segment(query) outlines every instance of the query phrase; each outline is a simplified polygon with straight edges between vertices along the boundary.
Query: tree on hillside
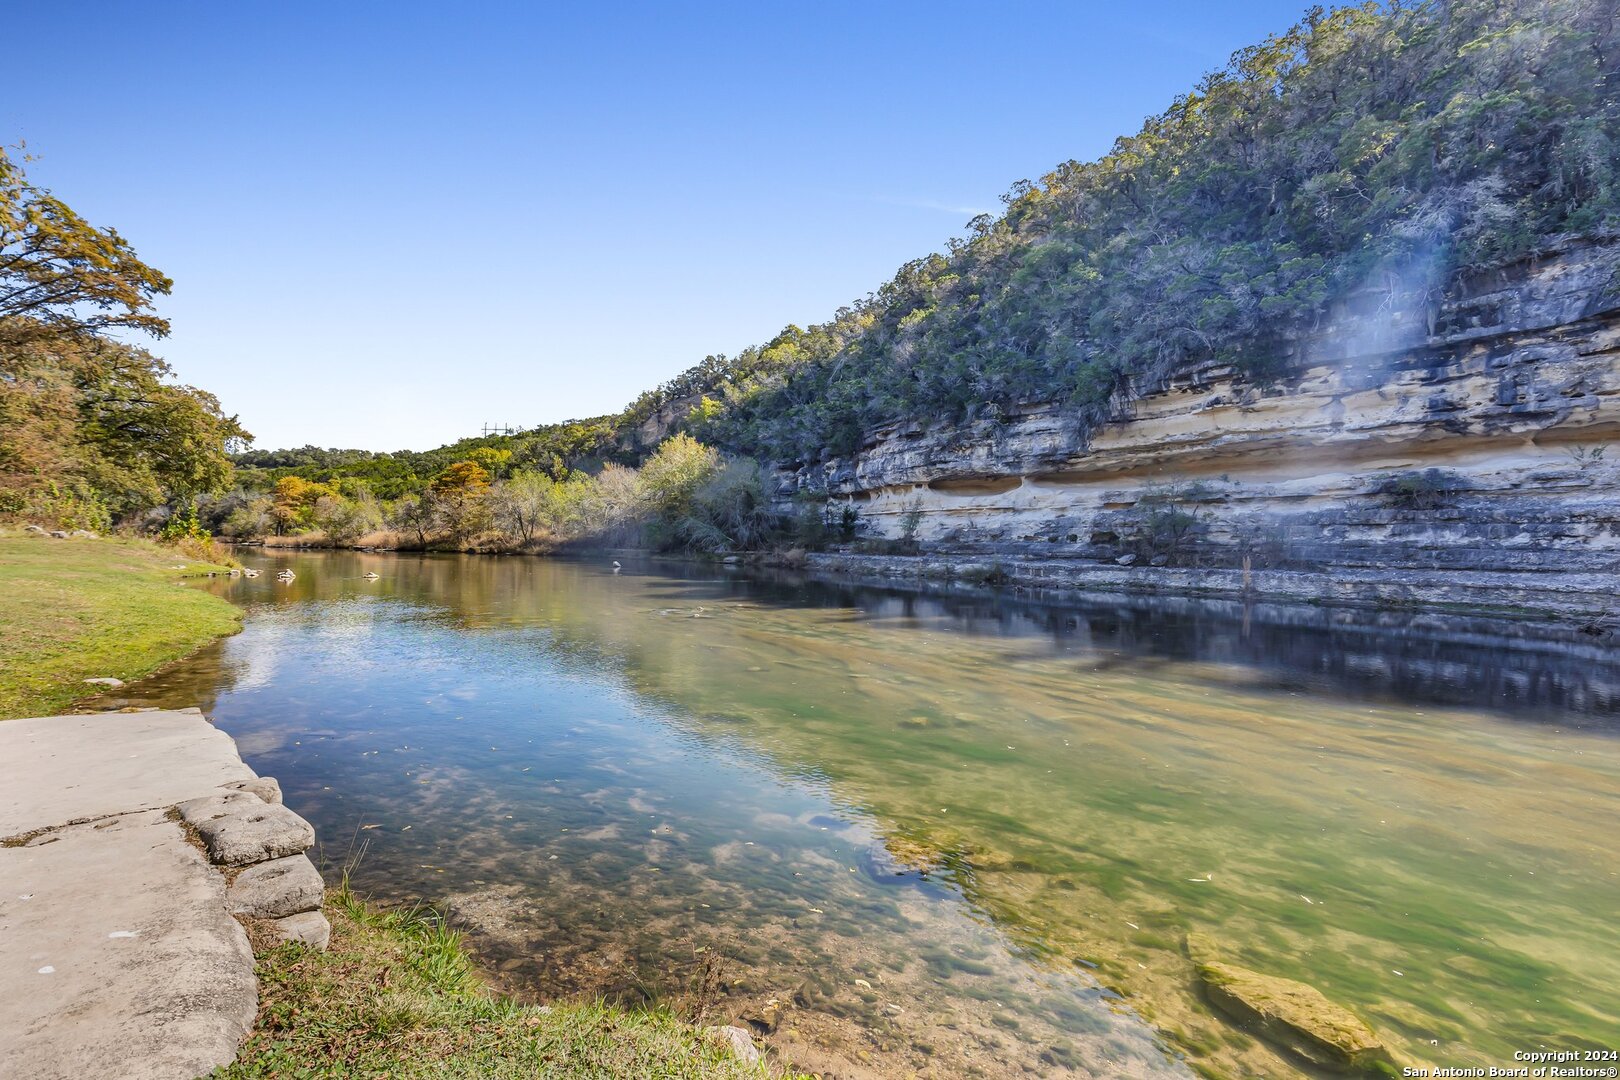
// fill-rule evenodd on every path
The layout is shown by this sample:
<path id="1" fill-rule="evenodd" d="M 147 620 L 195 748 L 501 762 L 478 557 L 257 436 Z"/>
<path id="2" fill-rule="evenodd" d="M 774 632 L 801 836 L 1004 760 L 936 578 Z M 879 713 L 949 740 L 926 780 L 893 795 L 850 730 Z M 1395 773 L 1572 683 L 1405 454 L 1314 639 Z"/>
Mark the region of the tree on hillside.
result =
<path id="1" fill-rule="evenodd" d="M 479 447 L 467 454 L 467 460 L 481 467 L 493 479 L 503 476 L 509 467 L 514 453 L 509 449 L 490 447 Z"/>
<path id="2" fill-rule="evenodd" d="M 432 481 L 431 491 L 438 506 L 443 523 L 455 540 L 461 542 L 481 531 L 489 522 L 489 508 L 485 498 L 490 486 L 490 474 L 475 461 L 460 461 L 449 466 Z"/>
<path id="3" fill-rule="evenodd" d="M 640 485 L 646 505 L 654 513 L 673 521 L 685 516 L 698 489 L 712 477 L 719 468 L 720 458 L 718 451 L 699 442 L 687 434 L 682 433 L 665 440 L 643 464 L 639 473 Z"/>

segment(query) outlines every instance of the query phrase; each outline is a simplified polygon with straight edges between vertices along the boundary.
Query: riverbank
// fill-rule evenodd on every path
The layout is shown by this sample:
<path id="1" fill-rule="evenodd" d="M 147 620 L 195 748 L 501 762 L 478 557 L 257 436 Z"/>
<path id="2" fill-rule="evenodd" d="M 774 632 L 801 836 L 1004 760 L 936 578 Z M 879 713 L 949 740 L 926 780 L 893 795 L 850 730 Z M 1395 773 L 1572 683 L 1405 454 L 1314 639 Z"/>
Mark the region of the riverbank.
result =
<path id="1" fill-rule="evenodd" d="M 725 554 L 687 554 L 618 547 L 434 548 L 373 537 L 350 543 L 334 543 L 318 535 L 269 538 L 241 546 L 266 551 L 346 550 L 400 554 L 475 554 L 693 562 L 807 571 L 823 577 L 939 588 L 1010 587 L 1019 592 L 1067 598 L 1153 597 L 1277 604 L 1384 612 L 1423 612 L 1497 622 L 1538 623 L 1592 639 L 1605 639 L 1620 631 L 1620 618 L 1612 598 L 1620 592 L 1620 573 L 1576 570 L 1476 571 L 1441 568 L 1421 570 L 1340 566 L 1289 570 L 1161 566 L 1065 558 L 1046 559 L 1014 554 L 1001 556 L 925 549 L 912 554 L 883 554 L 846 550 L 807 551 L 800 547 Z"/>
<path id="2" fill-rule="evenodd" d="M 292 944 L 259 950 L 260 1020 L 233 1063 L 215 1072 L 213 1080 L 243 1080 L 319 1073 L 334 1080 L 376 1077 L 640 1077 L 649 1080 L 720 1079 L 779 1075 L 737 1055 L 730 1040 L 664 1012 L 631 1011 L 599 1003 L 526 1005 L 484 990 L 475 963 L 433 910 L 425 907 L 388 911 L 368 905 L 344 884 L 329 893 L 325 909 L 333 928 L 328 950 L 319 952 Z"/>
<path id="3" fill-rule="evenodd" d="M 1255 570 L 1114 565 L 1072 559 L 996 558 L 964 554 L 876 555 L 836 552 L 806 554 L 800 566 L 814 572 L 848 577 L 1015 586 L 1025 589 L 1081 594 L 1265 600 L 1271 602 L 1371 609 L 1447 612 L 1502 619 L 1555 620 L 1598 636 L 1616 628 L 1612 599 L 1620 590 L 1620 575 L 1591 572 L 1525 572 L 1335 568 L 1319 570 Z"/>
<path id="4" fill-rule="evenodd" d="M 199 589 L 177 587 L 186 578 L 226 571 L 224 565 L 194 561 L 178 550 L 144 540 L 117 538 L 55 538 L 16 533 L 0 536 L 0 720 L 59 712 L 95 691 L 83 681 L 92 678 L 138 679 L 218 638 L 241 629 L 241 613 L 232 603 Z"/>
<path id="5" fill-rule="evenodd" d="M 326 908 L 333 924 L 330 952 L 277 941 L 276 923 L 247 920 L 248 940 L 229 913 L 224 879 L 186 836 L 171 808 L 176 802 L 252 776 L 226 737 L 191 712 L 17 721 L 0 808 L 9 876 L 23 886 L 0 917 L 12 930 L 1 949 L 52 952 L 49 964 L 6 965 L 33 981 L 5 996 L 15 1007 L 0 1013 L 0 1030 L 28 1031 L 37 1075 L 81 1075 L 115 1061 L 118 1075 L 189 1076 L 238 1055 L 221 1077 L 259 1077 L 318 1071 L 333 1076 L 643 1075 L 658 1078 L 760 1076 L 751 1048 L 672 1016 L 590 1004 L 523 1006 L 484 990 L 458 940 L 424 909 L 389 913 L 368 908 L 348 890 L 336 890 Z M 124 539 L 59 538 L 0 535 L 0 717 L 8 719 L 63 709 L 95 689 L 84 678 L 137 679 L 242 625 L 237 607 L 205 591 L 178 587 L 184 578 L 226 571 L 149 542 Z M 111 719 L 116 727 L 39 743 L 38 725 L 102 724 Z M 171 719 L 184 731 L 146 730 Z M 254 1022 L 254 953 L 260 1009 Z M 144 1008 L 173 998 L 173 1008 Z M 200 1011 L 189 1000 L 215 1002 Z"/>
<path id="6" fill-rule="evenodd" d="M 762 1077 L 757 1050 L 743 1031 L 708 1030 L 665 1012 L 630 1011 L 592 1002 L 527 1007 L 488 992 L 457 936 L 426 906 L 388 912 L 369 907 L 345 887 L 324 894 L 319 874 L 303 854 L 316 840 L 311 826 L 281 804 L 280 786 L 243 764 L 232 739 L 194 710 L 144 710 L 17 720 L 0 726 L 0 873 L 11 885 L 0 904 L 0 1037 L 22 1074 L 47 1080 L 97 1074 L 147 1080 L 185 1080 L 216 1069 L 215 1076 L 494 1077 L 510 1076 L 700 1078 Z"/>

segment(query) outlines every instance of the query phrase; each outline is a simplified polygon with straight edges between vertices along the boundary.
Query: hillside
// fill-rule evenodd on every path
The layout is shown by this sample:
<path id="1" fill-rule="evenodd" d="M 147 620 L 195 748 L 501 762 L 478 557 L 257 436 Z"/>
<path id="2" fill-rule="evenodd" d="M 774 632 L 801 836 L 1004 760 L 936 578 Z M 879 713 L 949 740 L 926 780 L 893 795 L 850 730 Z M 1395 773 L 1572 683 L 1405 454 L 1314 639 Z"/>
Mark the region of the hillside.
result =
<path id="1" fill-rule="evenodd" d="M 794 327 L 733 357 L 710 356 L 618 414 L 395 455 L 309 449 L 238 454 L 240 489 L 204 508 L 214 525 L 238 536 L 285 532 L 374 545 L 543 550 L 567 541 L 611 539 L 725 552 L 776 543 L 813 550 L 840 542 L 868 556 L 938 552 L 1070 562 L 1060 570 L 996 570 L 1041 581 L 1243 591 L 1256 587 L 1320 598 L 1367 599 L 1377 588 L 1254 577 L 1254 573 L 1327 570 L 1404 575 L 1382 599 L 1602 612 L 1616 571 L 1606 549 L 1619 477 L 1604 453 L 1620 429 L 1609 405 L 1620 397 L 1620 187 L 1620 14 L 1604 0 L 1368 5 L 1321 13 L 1239 54 L 1102 158 L 1013 185 L 1000 217 L 981 216 L 944 252 L 910 262 L 875 292 L 809 328 Z M 1549 594 L 1552 570 L 1569 579 Z"/>
<path id="2" fill-rule="evenodd" d="M 731 357 L 713 355 L 638 399 L 618 416 L 538 429 L 517 439 L 518 457 L 546 458 L 558 430 L 612 428 L 617 446 L 633 453 L 678 428 L 733 453 L 790 465 L 847 455 L 883 425 L 910 418 L 948 424 L 995 420 L 1032 403 L 1059 403 L 1098 421 L 1189 365 L 1226 363 L 1259 388 L 1287 369 L 1302 337 L 1321 332 L 1339 300 L 1360 292 L 1391 313 L 1433 314 L 1469 273 L 1514 263 L 1573 236 L 1608 236 L 1620 229 L 1620 19 L 1605 0 L 1459 0 L 1400 7 L 1370 4 L 1311 14 L 1294 28 L 1243 51 L 1098 161 L 1064 163 L 1038 181 L 1014 184 L 999 217 L 981 216 L 947 250 L 906 263 L 890 281 L 820 324 L 787 327 L 772 340 Z M 458 447 L 515 445 L 496 438 L 467 440 Z"/>
<path id="3" fill-rule="evenodd" d="M 631 405 L 623 420 L 628 431 L 662 412 L 700 437 L 730 450 L 786 464 L 850 454 L 882 424 L 913 418 L 949 424 L 998 418 L 1031 402 L 1061 402 L 1095 422 L 1189 364 L 1228 363 L 1255 384 L 1286 370 L 1300 336 L 1321 330 L 1336 301 L 1357 290 L 1375 290 L 1385 311 L 1434 311 L 1468 272 L 1515 262 L 1567 234 L 1608 235 L 1620 224 L 1620 25 L 1607 0 L 1460 0 L 1398 7 L 1369 4 L 1321 14 L 1242 52 L 1097 162 L 1067 162 L 1037 181 L 1014 184 L 1000 218 L 981 217 L 947 251 L 910 262 L 873 294 L 808 329 L 790 326 L 770 342 L 730 358 L 711 357 Z"/>

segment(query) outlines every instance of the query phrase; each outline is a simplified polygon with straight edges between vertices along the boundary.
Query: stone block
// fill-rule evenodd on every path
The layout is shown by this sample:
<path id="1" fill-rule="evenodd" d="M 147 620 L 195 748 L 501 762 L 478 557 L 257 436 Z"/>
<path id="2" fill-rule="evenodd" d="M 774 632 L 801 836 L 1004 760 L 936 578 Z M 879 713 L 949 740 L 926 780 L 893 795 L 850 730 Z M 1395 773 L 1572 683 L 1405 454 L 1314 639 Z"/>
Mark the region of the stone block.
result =
<path id="1" fill-rule="evenodd" d="M 309 911 L 269 921 L 268 924 L 279 943 L 297 942 L 319 951 L 325 951 L 329 943 L 330 923 L 320 911 Z"/>
<path id="2" fill-rule="evenodd" d="M 177 808 L 183 819 L 197 830 L 213 863 L 229 866 L 243 866 L 302 853 L 314 844 L 314 831 L 308 823 L 282 805 L 265 803 L 258 795 L 234 791 L 221 796 L 212 796 L 181 803 Z"/>
<path id="3" fill-rule="evenodd" d="M 282 792 L 276 779 L 272 777 L 256 777 L 251 779 L 232 782 L 221 786 L 229 790 L 240 791 L 256 795 L 264 802 L 274 804 L 281 804 L 283 800 Z"/>
<path id="4" fill-rule="evenodd" d="M 227 889 L 227 900 L 231 911 L 235 914 L 261 918 L 280 918 L 320 909 L 324 893 L 324 883 L 318 870 L 306 855 L 294 855 L 253 865 L 242 871 Z"/>

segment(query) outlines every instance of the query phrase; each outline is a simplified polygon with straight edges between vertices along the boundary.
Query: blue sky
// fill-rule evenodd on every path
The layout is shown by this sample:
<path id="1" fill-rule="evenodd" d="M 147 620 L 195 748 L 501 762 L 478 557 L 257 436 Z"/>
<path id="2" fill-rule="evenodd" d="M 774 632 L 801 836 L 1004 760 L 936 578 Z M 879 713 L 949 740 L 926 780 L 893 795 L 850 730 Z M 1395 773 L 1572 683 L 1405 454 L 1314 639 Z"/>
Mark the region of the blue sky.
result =
<path id="1" fill-rule="evenodd" d="M 904 261 L 937 249 L 1019 178 L 1037 178 L 1062 160 L 1094 158 L 1239 48 L 1294 23 L 1304 5 L 1287 2 L 726 4 L 94 3 L 57 0 L 8 9 L 8 84 L 0 106 L 0 140 L 39 155 L 29 174 L 97 224 L 114 226 L 177 284 L 162 306 L 175 331 L 155 347 L 186 381 L 211 390 L 258 436 L 257 444 L 429 448 L 501 421 L 523 426 L 612 411 L 711 352 L 733 353 L 790 323 L 811 324 L 879 285 Z"/>

